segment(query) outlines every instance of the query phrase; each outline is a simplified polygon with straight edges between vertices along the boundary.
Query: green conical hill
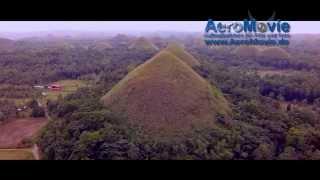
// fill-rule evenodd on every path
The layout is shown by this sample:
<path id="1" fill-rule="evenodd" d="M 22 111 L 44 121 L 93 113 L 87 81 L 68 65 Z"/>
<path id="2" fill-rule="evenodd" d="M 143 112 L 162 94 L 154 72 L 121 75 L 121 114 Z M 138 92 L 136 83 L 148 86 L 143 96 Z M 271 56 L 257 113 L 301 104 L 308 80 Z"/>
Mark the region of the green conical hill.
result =
<path id="1" fill-rule="evenodd" d="M 152 135 L 152 137 L 178 137 L 183 134 L 188 134 L 194 130 L 214 126 L 215 122 L 215 118 L 217 114 L 221 114 L 227 116 L 231 113 L 228 103 L 220 91 L 209 83 L 199 75 L 188 65 L 180 59 L 168 51 L 165 50 L 160 52 L 152 58 L 132 71 L 106 94 L 102 97 L 102 101 L 106 107 L 112 111 L 122 114 L 126 116 L 130 124 L 139 127 L 148 135 Z"/>

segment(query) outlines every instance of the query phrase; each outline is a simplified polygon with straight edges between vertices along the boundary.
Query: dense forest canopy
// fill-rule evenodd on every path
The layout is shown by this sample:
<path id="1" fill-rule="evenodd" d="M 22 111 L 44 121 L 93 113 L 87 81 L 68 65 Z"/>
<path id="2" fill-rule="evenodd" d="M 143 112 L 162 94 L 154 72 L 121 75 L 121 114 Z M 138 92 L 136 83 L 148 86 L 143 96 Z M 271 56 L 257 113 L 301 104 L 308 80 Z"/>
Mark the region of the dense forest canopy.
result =
<path id="1" fill-rule="evenodd" d="M 31 93 L 34 85 L 45 84 L 66 79 L 84 79 L 89 81 L 94 85 L 82 88 L 64 98 L 48 102 L 47 106 L 51 120 L 38 139 L 38 143 L 45 159 L 320 159 L 320 121 L 320 61 L 319 36 L 311 37 L 300 35 L 294 35 L 288 47 L 253 47 L 247 55 L 246 48 L 228 47 L 218 47 L 210 48 L 201 44 L 201 38 L 197 35 L 163 37 L 159 36 L 146 37 L 148 44 L 153 44 L 161 50 L 174 40 L 184 45 L 185 50 L 198 60 L 201 65 L 193 67 L 194 71 L 213 85 L 219 88 L 229 103 L 232 110 L 232 116 L 228 118 L 218 116 L 216 125 L 190 135 L 178 140 L 153 141 L 146 137 L 143 132 L 127 123 L 126 119 L 123 115 L 112 112 L 101 103 L 100 99 L 129 73 L 155 55 L 158 51 L 145 51 L 141 48 L 128 48 L 139 38 L 121 34 L 103 39 L 95 38 L 78 39 L 68 38 L 29 38 L 18 40 L 0 40 L 0 48 L 5 47 L 6 51 L 0 51 L 0 121 L 15 115 L 16 106 L 11 100 L 15 98 L 36 98 L 37 94 Z M 40 114 L 37 110 L 34 115 Z"/>

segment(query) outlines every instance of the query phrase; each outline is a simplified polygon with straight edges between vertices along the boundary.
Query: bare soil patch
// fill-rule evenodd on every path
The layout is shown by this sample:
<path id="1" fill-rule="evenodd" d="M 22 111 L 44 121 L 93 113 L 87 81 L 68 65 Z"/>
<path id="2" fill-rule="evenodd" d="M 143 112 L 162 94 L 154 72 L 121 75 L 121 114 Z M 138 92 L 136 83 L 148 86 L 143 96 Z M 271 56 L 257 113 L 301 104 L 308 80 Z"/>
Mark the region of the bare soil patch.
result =
<path id="1" fill-rule="evenodd" d="M 0 124 L 0 147 L 1 149 L 14 148 L 21 148 L 26 146 L 24 142 L 33 138 L 39 131 L 48 121 L 44 118 L 26 118 L 24 119 L 16 119 L 10 120 L 2 124 Z"/>

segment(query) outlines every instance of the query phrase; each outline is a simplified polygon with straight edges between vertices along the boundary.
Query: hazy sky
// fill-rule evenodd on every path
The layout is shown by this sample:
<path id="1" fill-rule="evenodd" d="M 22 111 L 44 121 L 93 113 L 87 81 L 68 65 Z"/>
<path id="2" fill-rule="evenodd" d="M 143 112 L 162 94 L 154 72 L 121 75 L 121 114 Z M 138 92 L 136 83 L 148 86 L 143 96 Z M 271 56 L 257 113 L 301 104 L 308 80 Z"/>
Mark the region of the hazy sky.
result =
<path id="1" fill-rule="evenodd" d="M 205 21 L 0 21 L 0 32 L 15 32 L 13 33 L 22 32 L 51 31 L 116 31 L 120 33 L 130 31 L 148 31 L 152 32 L 157 31 L 175 31 L 198 32 L 203 32 L 207 22 Z M 291 33 L 320 33 L 320 21 L 290 21 L 291 29 Z"/>

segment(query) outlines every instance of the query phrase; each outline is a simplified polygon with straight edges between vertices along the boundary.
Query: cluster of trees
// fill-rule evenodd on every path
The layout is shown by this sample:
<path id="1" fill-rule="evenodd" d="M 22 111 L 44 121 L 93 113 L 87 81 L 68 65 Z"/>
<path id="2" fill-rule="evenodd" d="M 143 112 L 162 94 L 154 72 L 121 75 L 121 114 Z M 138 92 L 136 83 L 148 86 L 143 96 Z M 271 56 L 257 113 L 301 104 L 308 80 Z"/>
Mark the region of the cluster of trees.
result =
<path id="1" fill-rule="evenodd" d="M 225 65 L 230 66 L 235 66 L 247 69 L 247 68 L 252 69 L 258 69 L 263 67 L 267 67 L 279 70 L 291 69 L 300 71 L 301 70 L 308 71 L 313 70 L 320 71 L 319 53 L 315 55 L 311 55 L 305 52 L 304 48 L 297 50 L 293 47 L 288 49 L 289 48 L 283 48 L 291 54 L 290 58 L 281 58 L 261 56 L 238 56 L 237 54 L 233 53 L 237 47 L 219 47 L 211 48 L 201 47 L 196 47 L 187 49 L 198 57 L 199 61 L 204 59 L 213 62 L 219 62 Z M 186 47 L 191 47 L 191 44 L 188 46 Z"/>
<path id="2" fill-rule="evenodd" d="M 10 100 L 1 100 L 0 98 L 0 122 L 7 120 L 9 118 L 16 117 L 17 113 L 16 112 L 16 107 L 14 101 Z"/>
<path id="3" fill-rule="evenodd" d="M 3 99 L 4 100 L 0 100 L 0 122 L 7 121 L 5 120 L 9 120 L 12 118 L 25 117 L 24 113 L 19 114 L 21 113 L 18 110 L 17 112 L 18 107 L 17 106 L 13 100 Z M 23 109 L 23 111 L 29 111 L 27 113 L 28 115 L 30 110 L 30 116 L 33 117 L 37 118 L 38 117 L 45 117 L 45 109 L 42 107 L 40 107 L 37 101 L 33 99 L 34 100 L 32 100 L 26 104 L 27 109 Z"/>
<path id="4" fill-rule="evenodd" d="M 31 86 L 23 85 L 18 85 L 20 86 L 15 85 L 11 85 L 7 84 L 5 85 L 1 85 L 0 88 L 0 97 L 3 98 L 9 98 L 18 99 L 29 98 L 33 96 L 34 94 L 34 93 Z"/>
<path id="5" fill-rule="evenodd" d="M 36 117 L 34 118 L 41 117 L 45 117 L 45 111 L 44 107 L 39 106 L 38 102 L 34 99 L 28 103 L 28 107 L 32 109 L 31 116 L 32 117 Z"/>
<path id="6" fill-rule="evenodd" d="M 320 82 L 319 76 L 316 74 L 312 75 L 298 74 L 300 75 L 284 76 L 275 75 L 266 77 L 261 81 L 260 90 L 261 94 L 264 95 L 269 96 L 287 101 L 304 101 L 308 103 L 319 103 L 320 99 L 320 86 L 318 82 Z"/>
<path id="7" fill-rule="evenodd" d="M 272 58 L 260 57 L 256 59 L 258 60 L 257 61 L 261 66 L 272 67 L 276 69 L 281 69 L 281 70 L 285 69 L 304 70 L 311 70 L 315 68 L 319 68 L 320 67 L 315 67 L 314 64 L 310 63 L 311 62 L 300 61 L 300 59 L 293 59 L 295 58 L 287 59 L 282 59 Z"/>
<path id="8" fill-rule="evenodd" d="M 251 70 L 244 70 L 243 68 L 235 67 L 231 67 L 227 69 L 223 69 L 223 65 L 219 64 L 215 64 L 213 67 L 210 63 L 205 63 L 199 70 L 198 68 L 198 73 L 205 77 L 209 78 L 211 82 L 217 84 L 225 93 L 234 95 L 242 88 L 250 89 L 250 92 L 253 91 L 258 93 L 263 96 L 267 96 L 278 100 L 292 102 L 303 102 L 305 103 L 319 105 L 320 97 L 320 86 L 319 84 L 320 80 L 317 72 L 312 74 L 305 71 L 301 71 L 298 73 L 294 73 L 291 75 L 269 75 L 262 77 L 255 73 L 246 73 Z M 248 92 L 247 95 L 254 99 L 253 94 Z"/>
<path id="9" fill-rule="evenodd" d="M 46 83 L 62 79 L 71 78 L 76 78 L 83 74 L 91 73 L 103 67 L 103 65 L 99 60 L 99 65 L 97 61 L 103 57 L 91 57 L 90 53 L 85 53 L 82 51 L 77 52 L 70 50 L 44 50 L 39 52 L 15 52 L 1 56 L 0 66 L 3 67 L 3 71 L 0 72 L 0 82 L 2 83 L 15 84 L 19 85 L 23 84 L 32 85 L 42 83 Z"/>
<path id="10" fill-rule="evenodd" d="M 29 99 L 36 97 L 39 92 L 34 91 L 31 86 L 23 85 L 15 85 L 5 84 L 0 86 L 0 121 L 2 121 L 7 120 L 11 118 L 24 117 L 29 117 L 29 110 L 34 110 L 34 106 L 30 106 L 28 105 L 32 103 L 28 103 Z M 21 108 L 20 112 L 17 110 Z"/>
<path id="11" fill-rule="evenodd" d="M 246 148 L 251 150 L 244 152 L 245 156 L 239 159 L 319 159 L 319 148 L 316 141 L 319 139 L 317 128 L 319 124 L 318 120 L 320 116 L 320 112 L 317 108 L 319 95 L 318 76 L 312 76 L 303 70 L 298 74 L 291 76 L 286 76 L 276 75 L 261 77 L 254 73 L 248 73 L 250 68 L 227 65 L 218 61 L 214 62 L 210 60 L 203 62 L 203 66 L 196 70 L 213 83 L 217 84 L 228 97 L 234 108 L 234 115 L 233 119 L 244 134 L 240 136 L 246 139 Z M 306 104 L 300 107 L 290 105 L 290 101 L 300 102 Z M 281 108 L 281 103 L 285 101 L 289 102 L 286 108 Z M 297 134 L 293 137 L 292 133 L 301 133 Z"/>
<path id="12" fill-rule="evenodd" d="M 107 49 L 103 51 L 85 48 L 87 46 L 94 43 L 95 39 L 87 40 L 82 46 L 78 47 L 78 43 L 74 48 L 67 48 L 64 46 L 57 48 L 51 48 L 41 47 L 42 41 L 38 42 L 36 41 L 26 42 L 25 49 L 1 54 L 0 65 L 1 69 L 0 74 L 0 84 L 31 85 L 44 83 L 48 83 L 63 79 L 75 79 L 90 74 L 98 74 L 107 71 L 105 68 L 117 68 L 117 66 L 128 65 L 130 61 L 133 64 L 139 64 L 152 56 L 155 52 L 142 52 L 138 50 L 128 49 L 128 47 L 119 45 L 111 49 Z M 68 41 L 62 43 L 68 45 Z M 36 51 L 32 49 L 37 49 Z"/>

